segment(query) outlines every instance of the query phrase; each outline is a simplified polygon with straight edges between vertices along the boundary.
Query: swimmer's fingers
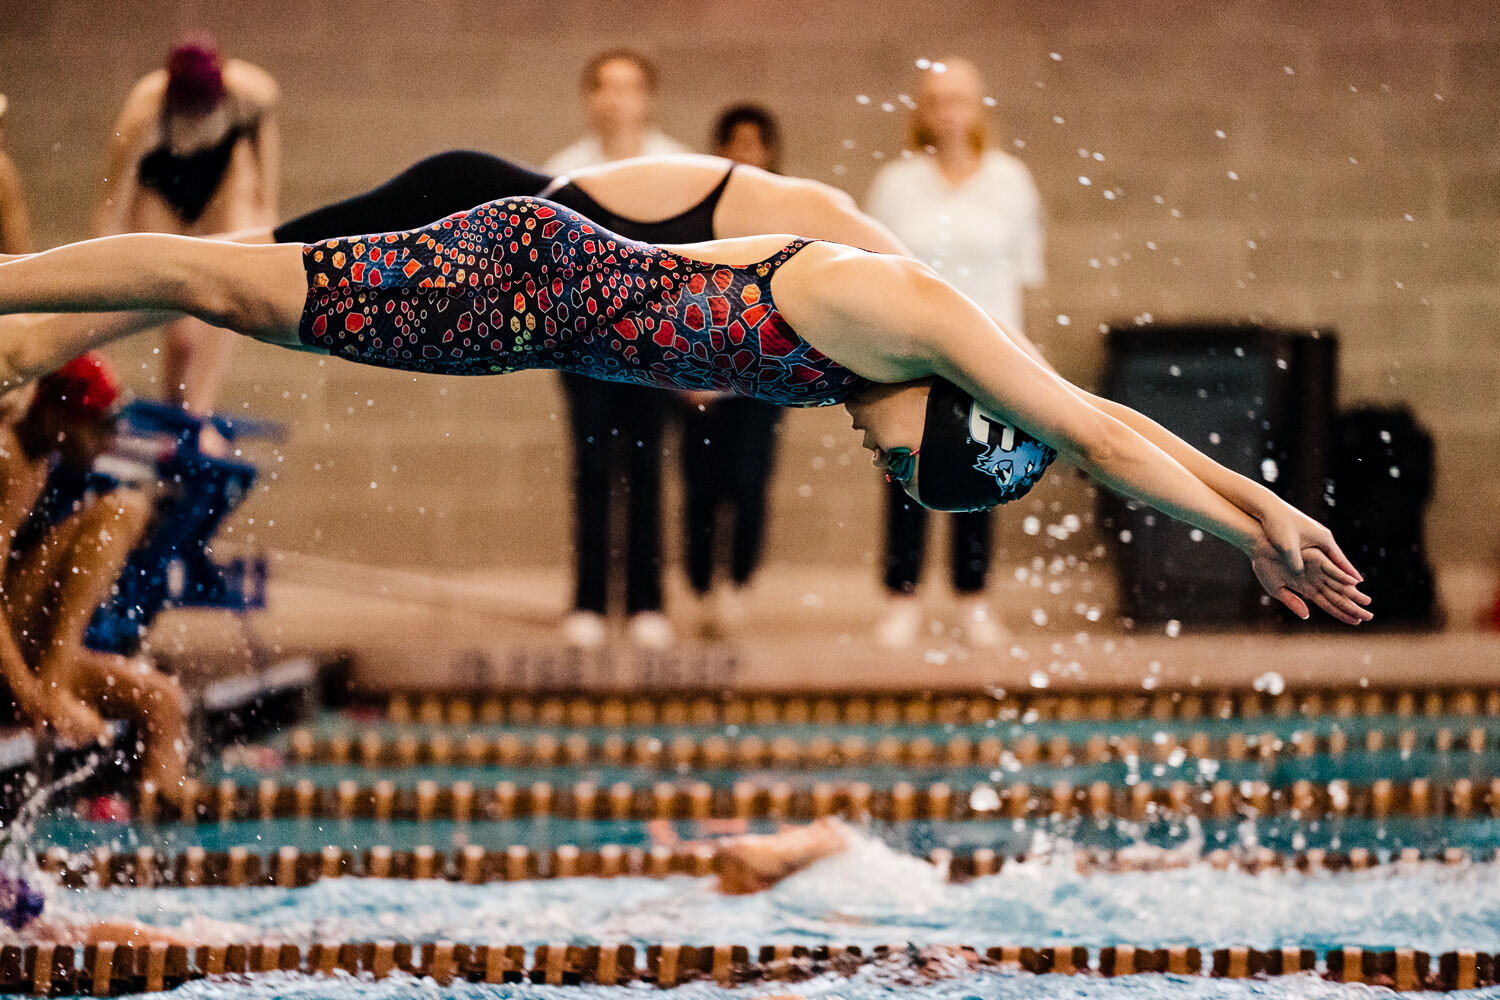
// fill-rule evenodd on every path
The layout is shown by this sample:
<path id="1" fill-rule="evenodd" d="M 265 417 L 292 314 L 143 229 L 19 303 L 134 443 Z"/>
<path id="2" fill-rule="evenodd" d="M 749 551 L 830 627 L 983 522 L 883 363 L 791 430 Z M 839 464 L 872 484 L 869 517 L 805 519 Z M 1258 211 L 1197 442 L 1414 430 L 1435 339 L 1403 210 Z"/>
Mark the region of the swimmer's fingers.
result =
<path id="1" fill-rule="evenodd" d="M 1317 592 L 1310 597 L 1316 605 L 1331 616 L 1347 624 L 1356 625 L 1373 618 L 1372 614 L 1342 594 L 1323 592 Z"/>
<path id="2" fill-rule="evenodd" d="M 1310 612 L 1306 604 L 1297 593 L 1288 587 L 1282 587 L 1272 595 L 1301 619 L 1306 620 L 1310 617 Z"/>
<path id="3" fill-rule="evenodd" d="M 1322 550 L 1337 568 L 1349 577 L 1353 583 L 1360 583 L 1364 581 L 1364 577 L 1344 553 L 1334 540 L 1330 531 L 1326 545 L 1320 546 Z"/>
<path id="4" fill-rule="evenodd" d="M 1369 605 L 1372 599 L 1358 590 L 1358 580 L 1351 577 L 1340 568 L 1333 559 L 1332 555 L 1320 549 L 1309 549 L 1306 558 L 1310 578 L 1319 580 L 1318 586 L 1354 604 Z"/>

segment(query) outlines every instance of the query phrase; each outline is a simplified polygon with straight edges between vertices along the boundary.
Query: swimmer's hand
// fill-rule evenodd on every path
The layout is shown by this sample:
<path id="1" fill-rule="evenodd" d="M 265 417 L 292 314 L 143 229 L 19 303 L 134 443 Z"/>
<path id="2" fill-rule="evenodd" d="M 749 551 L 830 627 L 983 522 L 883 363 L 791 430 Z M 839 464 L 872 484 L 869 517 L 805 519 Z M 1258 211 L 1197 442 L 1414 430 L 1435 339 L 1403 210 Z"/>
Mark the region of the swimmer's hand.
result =
<path id="1" fill-rule="evenodd" d="M 1261 523 L 1267 539 L 1293 573 L 1302 573 L 1302 552 L 1308 548 L 1316 548 L 1325 554 L 1334 567 L 1346 577 L 1348 583 L 1357 584 L 1363 582 L 1363 577 L 1338 546 L 1331 531 L 1325 526 L 1279 498 L 1270 495 L 1270 502 L 1250 511 Z"/>
<path id="2" fill-rule="evenodd" d="M 1296 569 L 1285 552 L 1267 538 L 1263 538 L 1250 552 L 1252 566 L 1259 581 L 1266 592 L 1304 620 L 1310 617 L 1308 600 L 1335 618 L 1347 624 L 1356 625 L 1374 617 L 1366 608 L 1372 599 L 1358 590 L 1358 581 L 1335 563 L 1329 553 L 1316 546 L 1306 546 L 1296 553 Z"/>

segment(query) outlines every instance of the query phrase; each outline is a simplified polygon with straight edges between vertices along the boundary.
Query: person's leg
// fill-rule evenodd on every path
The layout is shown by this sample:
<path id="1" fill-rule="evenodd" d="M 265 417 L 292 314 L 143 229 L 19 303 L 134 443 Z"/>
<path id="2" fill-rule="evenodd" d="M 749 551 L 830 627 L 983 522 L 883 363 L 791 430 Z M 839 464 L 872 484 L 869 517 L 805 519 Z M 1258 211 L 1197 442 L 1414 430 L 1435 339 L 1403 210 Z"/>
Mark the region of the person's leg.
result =
<path id="1" fill-rule="evenodd" d="M 175 802 L 180 798 L 186 771 L 189 746 L 188 705 L 186 697 L 176 679 L 160 672 L 149 660 L 139 657 L 131 658 L 89 650 L 81 650 L 73 656 L 70 687 L 77 695 L 98 706 L 106 717 L 129 718 L 135 722 L 142 737 L 141 780 L 154 782 L 162 796 Z"/>
<path id="2" fill-rule="evenodd" d="M 37 670 L 45 680 L 55 675 L 62 684 L 76 652 L 83 649 L 83 639 L 91 618 L 113 589 L 128 557 L 144 533 L 153 509 L 149 500 L 140 490 L 120 487 L 90 501 L 72 519 L 78 524 L 67 545 L 53 548 L 49 571 L 54 595 L 48 615 L 49 623 Z"/>
<path id="3" fill-rule="evenodd" d="M 954 514 L 952 528 L 951 569 L 953 587 L 959 598 L 959 625 L 968 641 L 975 646 L 994 647 L 1006 639 L 1005 629 L 995 617 L 984 594 L 992 558 L 993 511 Z"/>
<path id="4" fill-rule="evenodd" d="M 603 616 L 606 610 L 609 531 L 609 472 L 612 437 L 609 423 L 610 411 L 607 383 L 564 372 L 560 378 L 568 405 L 573 442 L 574 536 L 576 566 L 574 610 Z"/>
<path id="5" fill-rule="evenodd" d="M 919 583 L 925 552 L 926 510 L 906 494 L 899 484 L 891 483 L 886 488 L 887 506 L 885 560 L 885 587 L 892 594 L 911 595 Z"/>
<path id="6" fill-rule="evenodd" d="M 625 404 L 622 409 L 622 436 L 628 431 L 629 436 L 622 442 L 627 451 L 628 488 L 627 527 L 627 613 L 662 612 L 661 458 L 666 410 L 671 398 L 662 390 L 632 386 L 622 386 Z"/>
<path id="7" fill-rule="evenodd" d="M 298 328 L 308 291 L 300 245 L 254 246 L 158 234 L 129 234 L 85 241 L 0 264 L 0 313 L 99 312 L 114 310 L 167 310 L 189 314 L 214 325 L 284 346 L 298 346 Z M 81 351 L 122 335 L 116 325 L 104 324 L 88 337 L 30 338 L 8 327 L 0 331 L 0 388 L 16 385 L 56 368 Z"/>
<path id="8" fill-rule="evenodd" d="M 993 514 L 989 511 L 978 511 L 952 515 L 951 566 L 953 588 L 959 595 L 973 595 L 982 593 L 985 588 L 992 557 L 992 534 Z"/>
<path id="9" fill-rule="evenodd" d="M 711 590 L 715 541 L 715 518 L 719 489 L 716 481 L 723 455 L 720 430 L 723 401 L 719 401 L 702 410 L 692 407 L 686 409 L 682 424 L 681 465 L 684 487 L 684 546 L 687 574 L 693 590 L 701 597 Z"/>
<path id="10" fill-rule="evenodd" d="M 726 436 L 734 442 L 733 451 L 725 457 L 730 476 L 727 492 L 734 515 L 734 529 L 731 567 L 732 577 L 736 585 L 745 586 L 759 565 L 764 545 L 768 489 L 774 465 L 777 441 L 776 428 L 782 416 L 781 408 L 753 400 L 729 400 L 733 430 Z"/>
<path id="11" fill-rule="evenodd" d="M 910 645 L 916 638 L 922 623 L 922 613 L 920 601 L 916 594 L 925 555 L 927 512 L 894 482 L 886 487 L 887 506 L 885 560 L 885 585 L 888 596 L 887 605 L 876 631 L 877 642 L 888 648 L 900 648 Z"/>
<path id="12" fill-rule="evenodd" d="M 312 243 L 337 237 L 368 233 L 392 232 L 419 228 L 433 221 L 497 198 L 538 195 L 550 182 L 551 178 L 496 156 L 469 150 L 452 150 L 424 158 L 382 184 L 366 192 L 320 208 L 277 225 L 272 233 L 275 243 Z"/>

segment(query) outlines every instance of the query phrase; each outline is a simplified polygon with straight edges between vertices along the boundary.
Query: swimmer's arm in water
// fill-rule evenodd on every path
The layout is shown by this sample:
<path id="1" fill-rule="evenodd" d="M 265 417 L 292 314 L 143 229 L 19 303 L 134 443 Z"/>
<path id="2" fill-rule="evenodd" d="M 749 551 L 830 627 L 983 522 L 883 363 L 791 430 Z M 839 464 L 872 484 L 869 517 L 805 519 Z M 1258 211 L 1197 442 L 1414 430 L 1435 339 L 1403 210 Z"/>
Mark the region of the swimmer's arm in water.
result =
<path id="1" fill-rule="evenodd" d="M 912 331 L 919 331 L 914 343 L 921 356 L 909 359 L 916 373 L 940 375 L 960 386 L 980 403 L 1050 445 L 1104 485 L 1229 542 L 1248 555 L 1266 591 L 1302 617 L 1308 613 L 1299 593 L 1338 619 L 1352 624 L 1373 617 L 1359 605 L 1369 600 L 1357 592 L 1354 579 L 1337 568 L 1322 550 L 1306 550 L 1300 569 L 1285 564 L 1261 522 L 1233 504 L 1151 440 L 1125 422 L 1094 405 L 1065 380 L 1042 367 L 1011 341 L 978 306 L 940 280 L 927 267 L 904 260 L 848 257 L 828 263 L 808 297 L 824 312 L 823 322 L 865 330 L 873 343 L 898 343 Z"/>

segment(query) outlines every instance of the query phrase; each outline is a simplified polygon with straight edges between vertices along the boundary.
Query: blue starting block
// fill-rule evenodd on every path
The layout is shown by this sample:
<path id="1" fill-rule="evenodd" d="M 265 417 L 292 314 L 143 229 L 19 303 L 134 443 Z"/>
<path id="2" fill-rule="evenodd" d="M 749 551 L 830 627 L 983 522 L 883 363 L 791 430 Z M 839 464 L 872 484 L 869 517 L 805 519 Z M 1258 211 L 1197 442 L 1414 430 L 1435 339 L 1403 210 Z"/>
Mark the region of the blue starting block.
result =
<path id="1" fill-rule="evenodd" d="M 211 425 L 225 440 L 247 437 L 280 437 L 279 427 L 268 423 L 197 417 L 174 405 L 136 400 L 122 409 L 117 426 L 122 452 L 136 455 L 138 469 L 157 482 L 162 492 L 146 534 L 128 557 L 111 599 L 96 611 L 85 634 L 85 644 L 92 649 L 128 655 L 136 652 L 153 620 L 167 607 L 204 607 L 245 611 L 264 607 L 267 572 L 264 557 L 238 558 L 218 563 L 210 557 L 210 546 L 224 519 L 240 504 L 254 483 L 258 471 L 250 463 L 204 454 L 199 443 L 204 428 Z M 126 475 L 110 471 L 111 463 L 103 461 L 78 485 L 68 484 L 74 497 L 110 489 L 130 480 Z"/>

